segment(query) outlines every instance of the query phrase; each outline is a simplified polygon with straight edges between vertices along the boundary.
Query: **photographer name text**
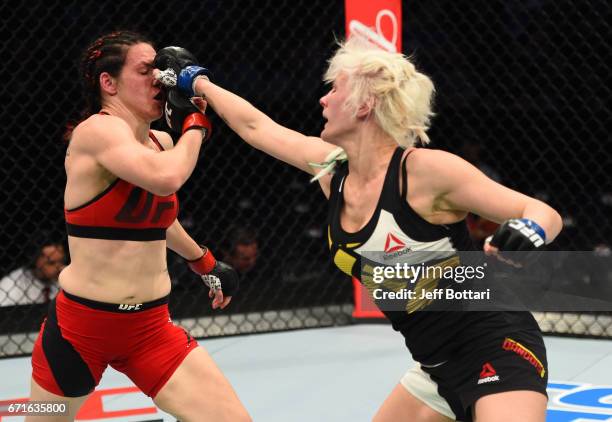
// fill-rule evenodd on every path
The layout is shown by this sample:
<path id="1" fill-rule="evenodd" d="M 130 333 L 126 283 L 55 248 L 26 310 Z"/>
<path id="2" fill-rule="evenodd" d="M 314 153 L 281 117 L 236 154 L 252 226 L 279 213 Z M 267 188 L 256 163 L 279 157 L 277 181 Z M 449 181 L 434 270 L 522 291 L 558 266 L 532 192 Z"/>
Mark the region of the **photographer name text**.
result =
<path id="1" fill-rule="evenodd" d="M 373 289 L 373 297 L 378 300 L 413 300 L 417 299 L 422 300 L 437 300 L 441 299 L 454 300 L 490 300 L 490 289 L 479 291 L 466 290 L 458 291 L 448 288 L 437 288 L 439 289 L 417 291 L 406 289 L 402 289 L 396 292 L 394 291 L 386 291 L 382 289 Z"/>

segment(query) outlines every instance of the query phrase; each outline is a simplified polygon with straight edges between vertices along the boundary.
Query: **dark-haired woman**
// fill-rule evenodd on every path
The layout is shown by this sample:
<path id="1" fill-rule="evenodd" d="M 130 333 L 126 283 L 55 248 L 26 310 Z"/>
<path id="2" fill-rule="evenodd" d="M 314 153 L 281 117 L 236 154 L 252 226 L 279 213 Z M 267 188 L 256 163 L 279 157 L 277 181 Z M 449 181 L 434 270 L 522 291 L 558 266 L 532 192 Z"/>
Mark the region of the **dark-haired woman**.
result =
<path id="1" fill-rule="evenodd" d="M 192 115 L 175 147 L 169 134 L 150 130 L 150 124 L 161 117 L 164 98 L 153 75 L 156 51 L 146 38 L 131 32 L 116 32 L 101 37 L 88 48 L 82 59 L 81 67 L 90 110 L 70 134 L 65 163 L 67 179 L 64 200 L 71 262 L 59 276 L 61 291 L 52 303 L 34 348 L 32 358 L 31 400 L 68 401 L 69 415 L 63 416 L 29 417 L 28 421 L 56 421 L 73 420 L 79 408 L 96 386 L 108 365 L 125 374 L 162 409 L 183 421 L 244 421 L 250 418 L 229 383 L 203 348 L 186 332 L 171 322 L 167 306 L 170 282 L 166 264 L 166 247 L 190 261 L 191 268 L 200 274 L 211 273 L 217 264 L 211 253 L 201 247 L 186 233 L 177 220 L 178 206 L 176 192 L 192 173 L 202 144 L 206 122 L 203 113 Z M 225 307 L 231 299 L 217 290 L 212 307 Z M 201 99 L 196 103 L 202 112 L 207 106 Z"/>

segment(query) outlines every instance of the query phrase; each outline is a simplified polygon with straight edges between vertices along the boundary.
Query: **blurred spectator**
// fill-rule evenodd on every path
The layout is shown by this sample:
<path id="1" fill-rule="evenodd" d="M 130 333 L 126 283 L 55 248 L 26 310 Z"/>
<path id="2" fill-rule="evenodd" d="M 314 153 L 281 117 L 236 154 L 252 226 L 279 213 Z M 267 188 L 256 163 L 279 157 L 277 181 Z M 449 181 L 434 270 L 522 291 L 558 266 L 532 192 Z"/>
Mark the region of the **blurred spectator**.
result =
<path id="1" fill-rule="evenodd" d="M 246 274 L 254 269 L 259 255 L 259 246 L 255 230 L 249 227 L 235 226 L 231 226 L 228 230 L 228 234 L 220 249 L 221 255 L 220 259 L 235 268 L 238 273 L 242 275 Z"/>
<path id="2" fill-rule="evenodd" d="M 466 219 L 467 227 L 471 238 L 475 245 L 478 249 L 482 249 L 486 238 L 491 235 L 496 231 L 499 226 L 499 224 L 486 219 L 474 214 L 470 213 Z"/>
<path id="3" fill-rule="evenodd" d="M 0 280 L 0 306 L 24 305 L 48 302 L 55 297 L 59 289 L 57 281 L 58 275 L 65 266 L 66 253 L 62 243 L 46 242 L 36 249 L 29 264 L 14 270 Z"/>
<path id="4" fill-rule="evenodd" d="M 216 258 L 230 265 L 236 270 L 243 281 L 256 281 L 264 275 L 255 266 L 259 256 L 259 246 L 256 233 L 251 227 L 231 225 L 226 229 L 222 231 L 221 242 L 217 243 L 212 240 L 204 241 L 203 244 L 209 246 Z M 194 274 L 185 263 L 184 259 L 169 250 L 168 257 L 168 266 L 173 286 L 174 295 L 179 301 L 180 291 L 187 291 L 193 294 L 208 293 L 199 277 Z M 238 296 L 232 300 L 234 304 L 240 297 L 244 295 L 247 284 L 242 284 Z M 265 274 L 266 278 L 272 275 L 267 267 Z M 265 287 L 258 284 L 258 288 Z M 188 218 L 193 221 L 191 217 Z"/>

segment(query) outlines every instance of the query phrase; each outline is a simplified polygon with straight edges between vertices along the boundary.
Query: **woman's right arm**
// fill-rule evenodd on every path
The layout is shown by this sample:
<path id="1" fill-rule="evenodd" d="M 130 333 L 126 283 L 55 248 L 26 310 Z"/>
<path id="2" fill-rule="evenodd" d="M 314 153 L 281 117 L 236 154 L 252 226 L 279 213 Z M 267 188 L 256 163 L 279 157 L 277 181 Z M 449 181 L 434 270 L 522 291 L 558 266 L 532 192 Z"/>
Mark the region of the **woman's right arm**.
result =
<path id="1" fill-rule="evenodd" d="M 197 94 L 203 95 L 208 103 L 215 111 L 241 138 L 254 147 L 272 156 L 304 171 L 312 175 L 318 173 L 319 169 L 308 164 L 324 162 L 327 155 L 337 147 L 317 137 L 307 136 L 278 124 L 247 101 L 203 78 L 197 80 L 195 88 Z"/>
<path id="2" fill-rule="evenodd" d="M 116 176 L 155 194 L 164 196 L 176 192 L 190 176 L 196 164 L 202 142 L 202 134 L 200 130 L 190 130 L 184 133 L 175 147 L 169 150 L 161 152 L 156 152 L 140 143 L 134 136 L 130 128 L 122 119 L 112 116 L 93 116 L 75 129 L 70 145 L 71 150 L 91 157 L 100 165 Z"/>

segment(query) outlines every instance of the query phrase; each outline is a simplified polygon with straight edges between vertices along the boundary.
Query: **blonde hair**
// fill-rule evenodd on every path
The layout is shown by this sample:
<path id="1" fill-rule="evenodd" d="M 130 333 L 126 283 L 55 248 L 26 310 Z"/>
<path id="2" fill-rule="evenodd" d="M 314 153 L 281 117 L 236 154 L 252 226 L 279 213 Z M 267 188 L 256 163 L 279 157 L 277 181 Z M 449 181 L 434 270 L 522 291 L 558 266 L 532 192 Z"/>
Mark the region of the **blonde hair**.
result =
<path id="1" fill-rule="evenodd" d="M 414 146 L 419 140 L 423 144 L 429 143 L 429 138 L 426 133 L 429 127 L 430 118 L 434 115 L 431 109 L 434 86 L 430 78 L 418 71 L 408 58 L 400 53 L 393 53 L 380 49 L 362 38 L 354 36 L 343 42 L 339 42 L 339 48 L 329 62 L 329 66 L 324 76 L 324 81 L 331 83 L 342 73 L 347 74 L 349 94 L 346 105 L 356 114 L 360 106 L 367 101 L 373 101 L 373 115 L 382 130 L 390 135 L 401 147 L 408 148 Z"/>

